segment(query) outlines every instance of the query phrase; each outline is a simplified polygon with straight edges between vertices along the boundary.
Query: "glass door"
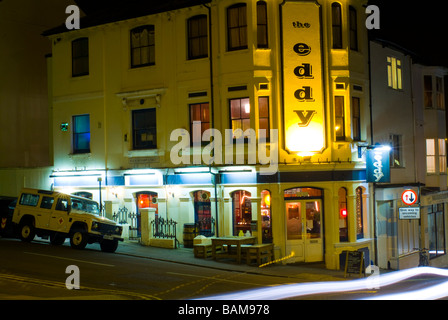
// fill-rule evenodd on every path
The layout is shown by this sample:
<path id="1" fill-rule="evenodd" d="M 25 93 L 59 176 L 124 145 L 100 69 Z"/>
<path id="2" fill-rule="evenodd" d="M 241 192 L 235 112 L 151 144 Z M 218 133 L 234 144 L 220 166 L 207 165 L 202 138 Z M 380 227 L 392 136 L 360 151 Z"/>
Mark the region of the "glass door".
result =
<path id="1" fill-rule="evenodd" d="M 322 221 L 321 220 L 321 200 L 317 199 L 318 200 L 311 200 L 289 201 L 286 202 L 286 255 L 294 254 L 292 260 L 296 262 L 312 262 L 323 261 Z"/>

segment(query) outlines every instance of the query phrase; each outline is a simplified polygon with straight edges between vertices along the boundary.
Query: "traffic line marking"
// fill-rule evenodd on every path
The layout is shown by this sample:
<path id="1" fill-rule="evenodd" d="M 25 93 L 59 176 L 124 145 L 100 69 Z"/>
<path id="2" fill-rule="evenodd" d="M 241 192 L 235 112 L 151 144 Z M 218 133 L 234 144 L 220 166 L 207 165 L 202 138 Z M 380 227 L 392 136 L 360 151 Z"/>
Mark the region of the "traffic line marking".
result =
<path id="1" fill-rule="evenodd" d="M 23 252 L 26 254 L 34 255 L 52 258 L 63 260 L 71 261 L 76 262 L 85 263 L 102 266 L 109 267 L 115 267 L 115 265 L 100 263 L 89 261 L 75 259 L 62 257 L 50 255 L 36 253 L 28 252 Z"/>

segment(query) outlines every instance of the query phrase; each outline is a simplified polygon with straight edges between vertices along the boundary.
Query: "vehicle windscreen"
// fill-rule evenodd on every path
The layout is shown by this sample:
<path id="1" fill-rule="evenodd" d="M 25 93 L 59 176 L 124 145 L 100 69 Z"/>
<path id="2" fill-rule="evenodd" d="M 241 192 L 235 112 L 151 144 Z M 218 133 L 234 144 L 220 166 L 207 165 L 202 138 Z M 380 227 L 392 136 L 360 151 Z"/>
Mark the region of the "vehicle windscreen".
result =
<path id="1" fill-rule="evenodd" d="M 73 198 L 72 196 L 71 201 L 71 210 L 74 211 L 81 211 L 87 213 L 98 215 L 99 213 L 99 209 L 98 205 L 95 201 L 91 201 L 87 199 Z"/>

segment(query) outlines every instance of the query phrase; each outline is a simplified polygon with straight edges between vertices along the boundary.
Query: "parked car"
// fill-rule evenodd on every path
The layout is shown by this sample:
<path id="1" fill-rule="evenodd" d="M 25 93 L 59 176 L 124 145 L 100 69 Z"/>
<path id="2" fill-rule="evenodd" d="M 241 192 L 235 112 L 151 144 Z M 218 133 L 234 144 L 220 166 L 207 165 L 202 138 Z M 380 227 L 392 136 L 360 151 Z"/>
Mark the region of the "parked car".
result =
<path id="1" fill-rule="evenodd" d="M 0 237 L 14 237 L 15 235 L 14 225 L 12 222 L 12 218 L 14 210 L 17 200 L 17 198 L 13 197 L 0 196 Z"/>

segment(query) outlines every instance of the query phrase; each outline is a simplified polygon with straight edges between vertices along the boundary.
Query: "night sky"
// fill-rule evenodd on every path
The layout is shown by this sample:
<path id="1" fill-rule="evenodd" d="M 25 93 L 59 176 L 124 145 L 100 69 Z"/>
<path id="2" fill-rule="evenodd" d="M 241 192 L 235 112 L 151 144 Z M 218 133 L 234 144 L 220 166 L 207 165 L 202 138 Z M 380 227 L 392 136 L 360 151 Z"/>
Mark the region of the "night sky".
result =
<path id="1" fill-rule="evenodd" d="M 379 31 L 372 32 L 372 35 L 394 42 L 414 52 L 423 58 L 426 64 L 448 66 L 448 32 L 448 16 L 442 1 L 429 1 L 421 3 L 414 1 L 380 0 L 369 0 L 369 4 L 375 4 L 380 8 L 381 20 L 381 27 Z"/>

